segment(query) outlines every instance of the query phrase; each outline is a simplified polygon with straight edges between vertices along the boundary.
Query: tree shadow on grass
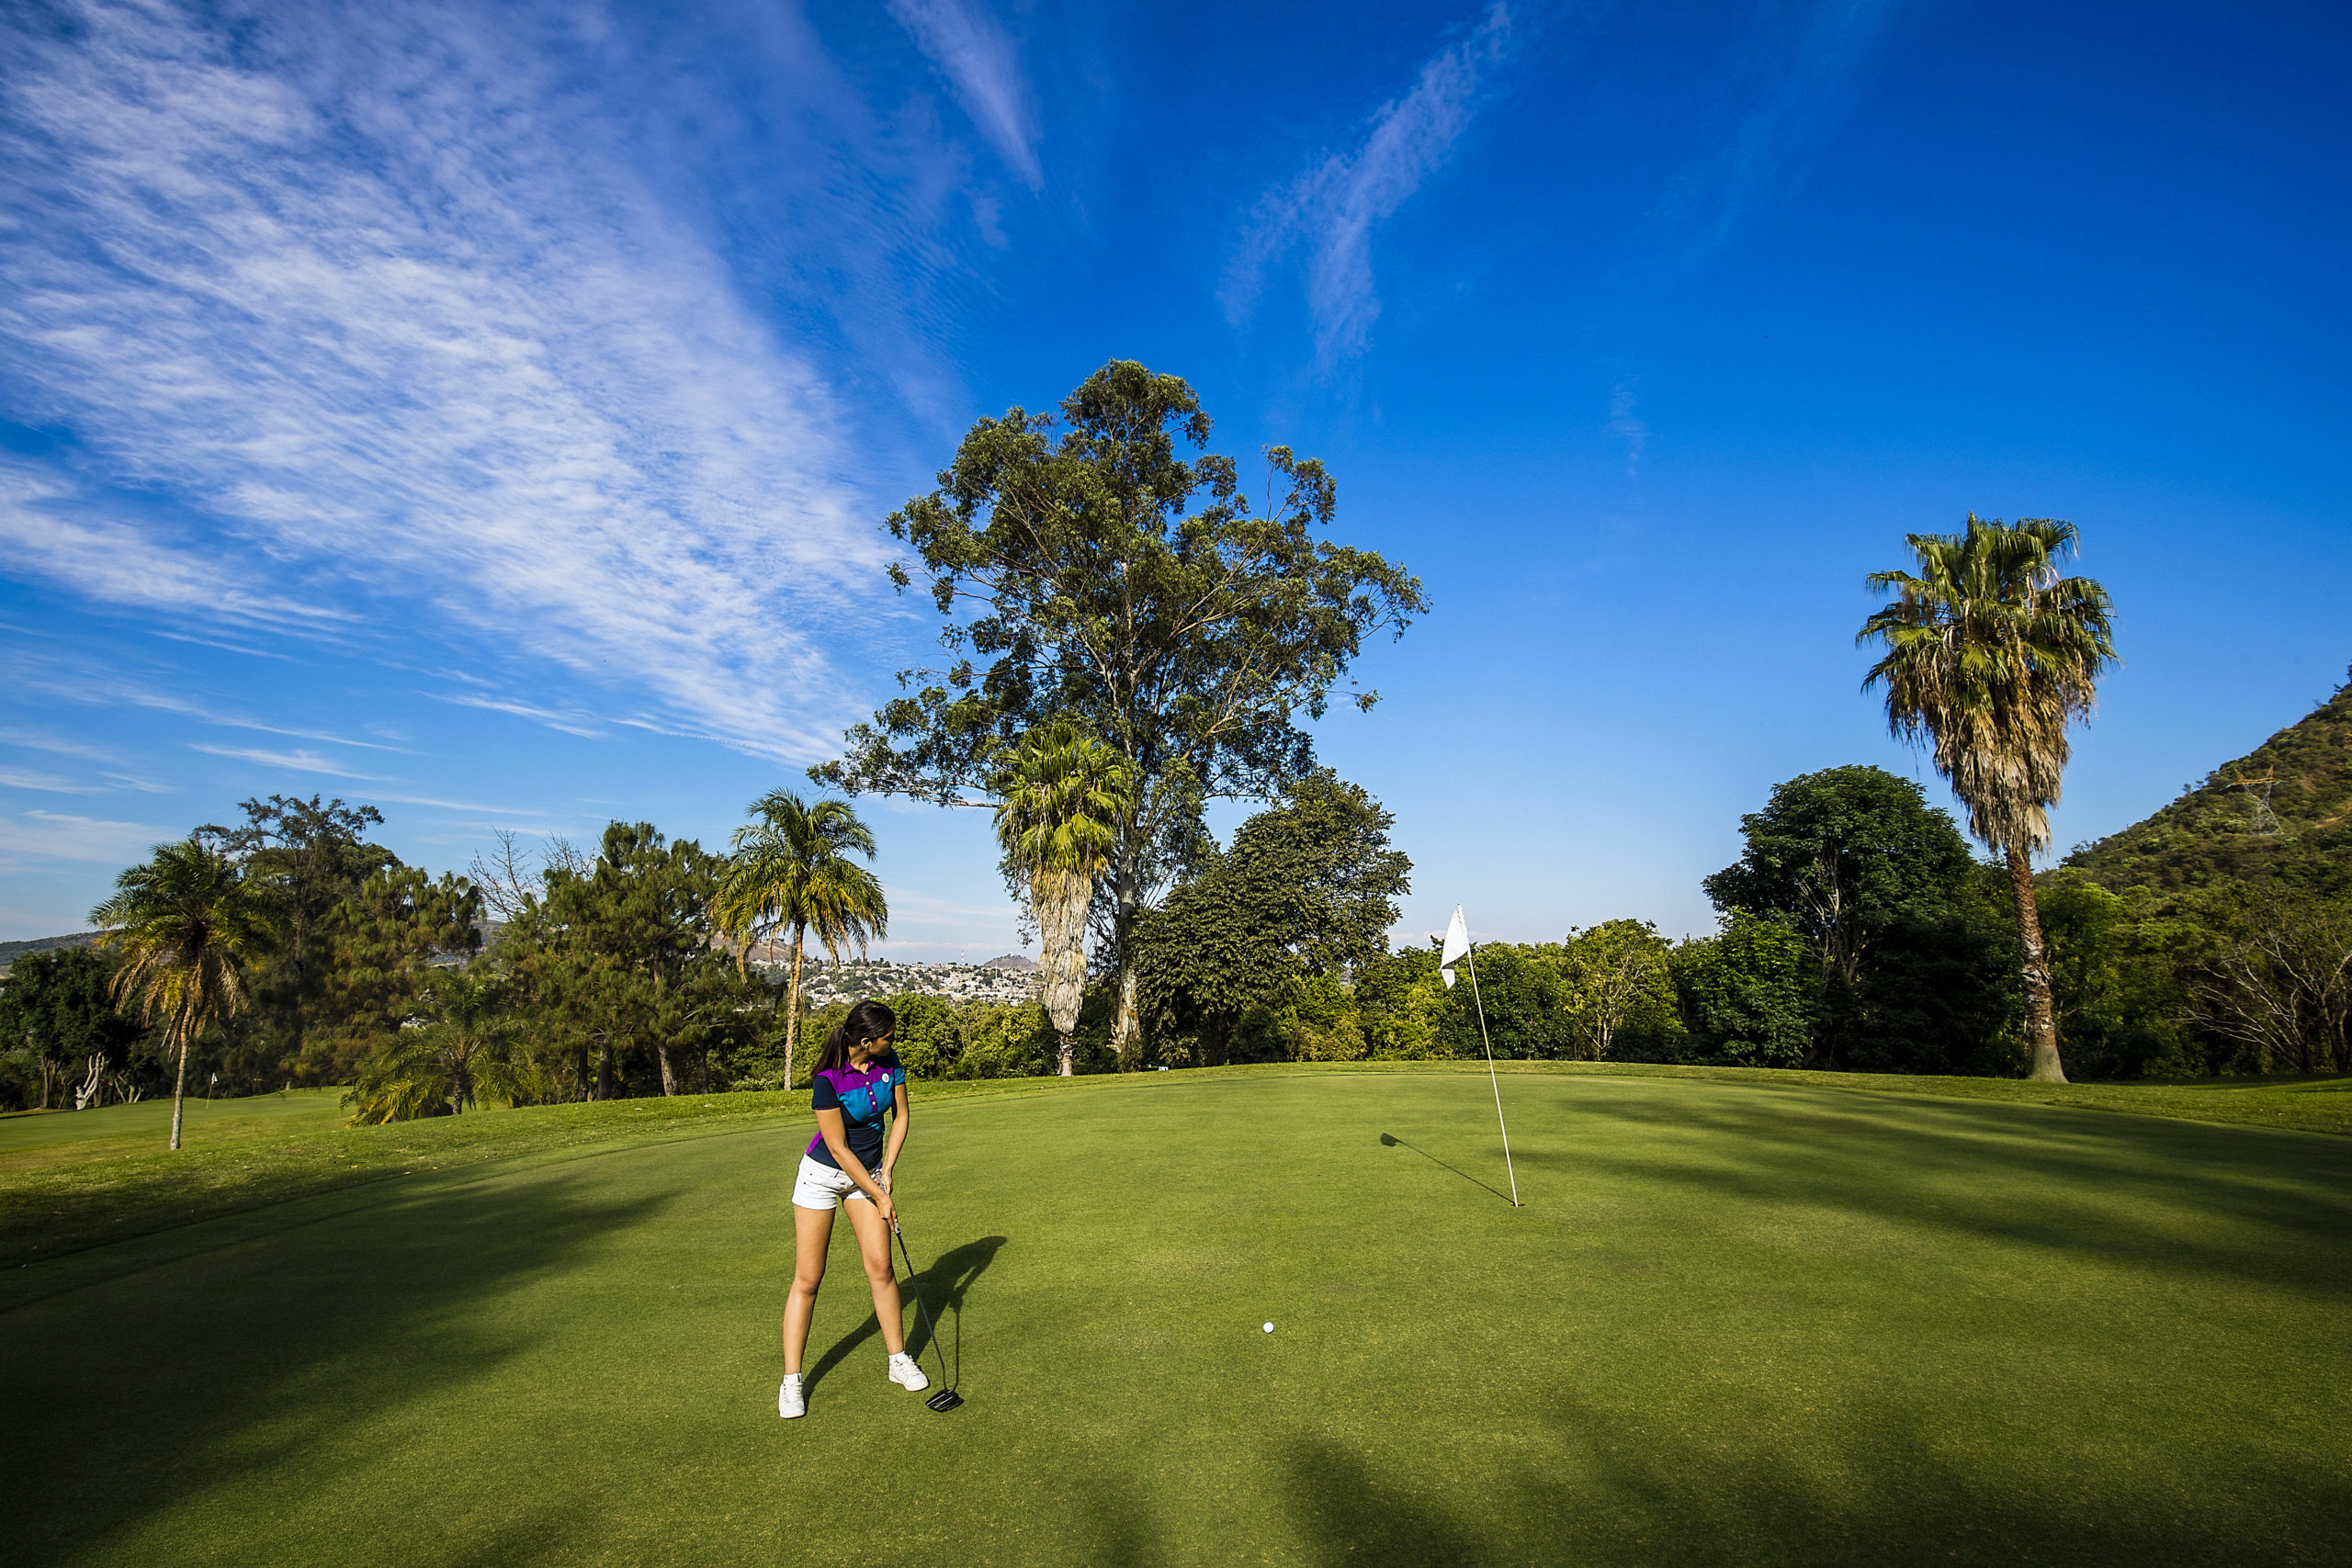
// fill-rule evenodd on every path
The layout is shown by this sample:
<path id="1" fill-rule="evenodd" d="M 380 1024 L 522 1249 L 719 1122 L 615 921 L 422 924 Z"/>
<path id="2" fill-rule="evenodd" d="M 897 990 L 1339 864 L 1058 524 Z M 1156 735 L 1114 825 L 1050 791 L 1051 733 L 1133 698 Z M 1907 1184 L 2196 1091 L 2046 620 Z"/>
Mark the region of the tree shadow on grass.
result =
<path id="1" fill-rule="evenodd" d="M 1509 1202 L 1508 1194 L 1437 1156 L 1403 1139 L 1384 1132 L 1379 1138 L 1384 1146 L 1403 1147 L 1429 1160 L 1464 1180 L 1486 1190 L 1496 1197 Z"/>
<path id="2" fill-rule="evenodd" d="M 2054 1450 L 2039 1463 L 1992 1472 L 1972 1464 L 1979 1450 L 1939 1439 L 1930 1416 L 1904 1408 L 1860 1413 L 1840 1428 L 1738 1433 L 1726 1426 L 1687 1427 L 1679 1416 L 1651 1422 L 1611 1416 L 1568 1401 L 1556 1406 L 1556 1445 L 1511 1471 L 1478 1456 L 1473 1441 L 1438 1464 L 1390 1479 L 1339 1440 L 1316 1435 L 1293 1441 L 1283 1475 L 1284 1505 L 1308 1562 L 1354 1568 L 1475 1568 L 1487 1563 L 1555 1562 L 1645 1568 L 1669 1563 L 1877 1568 L 1892 1563 L 2195 1565 L 2343 1562 L 2352 1551 L 2352 1488 L 2283 1473 L 2253 1483 L 2174 1489 L 2125 1465 L 2103 1472 L 2097 1458 Z"/>
<path id="3" fill-rule="evenodd" d="M 1498 1517 L 1544 1520 L 1544 1544 L 1556 1559 L 1592 1563 L 1710 1562 L 1870 1568 L 1888 1563 L 2206 1565 L 2344 1562 L 2352 1543 L 2346 1487 L 2310 1477 L 2200 1474 L 2186 1488 L 2132 1466 L 2123 1455 L 2052 1450 L 2023 1463 L 1986 1464 L 1982 1450 L 1940 1428 L 1932 1411 L 1890 1405 L 1828 1415 L 1814 1426 L 1735 1435 L 1727 1425 L 1690 1431 L 1673 1420 L 1637 1421 L 1566 1403 L 1555 1414 L 1569 1475 L 1521 1473 L 1491 1511 Z"/>
<path id="4" fill-rule="evenodd" d="M 9 1561 L 23 1567 L 129 1550 L 150 1519 L 201 1505 L 211 1516 L 277 1513 L 288 1495 L 349 1484 L 353 1435 L 387 1416 L 461 1401 L 465 1385 L 536 1344 L 544 1331 L 530 1321 L 488 1314 L 497 1298 L 547 1272 L 571 1267 L 602 1239 L 649 1220 L 671 1201 L 666 1194 L 617 1201 L 588 1196 L 577 1181 L 544 1178 L 408 1195 L 308 1224 L 290 1214 L 287 1227 L 31 1303 L 0 1316 L 0 1378 L 17 1415 L 0 1427 L 0 1472 L 9 1476 Z M 527 1537 L 537 1552 L 556 1549 L 564 1536 L 553 1517 Z M 419 1540 L 415 1561 L 439 1555 Z"/>
<path id="5" fill-rule="evenodd" d="M 1775 1202 L 1848 1212 L 1909 1227 L 2072 1253 L 2180 1276 L 2218 1275 L 2341 1298 L 2352 1286 L 2352 1145 L 2193 1122 L 2082 1113 L 2057 1116 L 1972 1103 L 1851 1107 L 1754 1103 L 1728 1098 L 1661 1105 L 1596 1099 L 1579 1106 L 1579 1114 L 1635 1135 L 1588 1139 L 1573 1148 L 1537 1146 L 1519 1153 L 1520 1163 L 1559 1173 L 1597 1170 L 1693 1194 L 1701 1215 L 1724 1203 Z M 2028 1181 L 2030 1193 L 1982 1190 L 1986 1172 Z"/>
<path id="6" fill-rule="evenodd" d="M 1285 1482 L 1290 1513 L 1311 1562 L 1337 1565 L 1411 1568 L 1441 1563 L 1450 1568 L 1473 1568 L 1492 1559 L 1486 1541 L 1437 1508 L 1385 1487 L 1363 1460 L 1331 1440 L 1309 1437 L 1297 1441 L 1289 1457 Z"/>
<path id="7" fill-rule="evenodd" d="M 962 1308 L 967 1292 L 1009 1238 L 997 1235 L 968 1242 L 943 1255 L 911 1280 L 936 1321 L 949 1318 L 955 1349 L 949 1383 L 960 1380 L 960 1337 Z M 870 1312 L 857 1326 L 832 1346 L 808 1371 L 806 1386 L 812 1393 L 823 1377 L 879 1332 L 878 1321 Z M 902 1289 L 902 1310 L 913 1316 L 914 1325 L 906 1341 L 908 1353 L 920 1359 L 932 1344 L 913 1299 L 913 1292 Z M 865 1281 L 861 1272 L 856 1282 L 861 1288 Z"/>

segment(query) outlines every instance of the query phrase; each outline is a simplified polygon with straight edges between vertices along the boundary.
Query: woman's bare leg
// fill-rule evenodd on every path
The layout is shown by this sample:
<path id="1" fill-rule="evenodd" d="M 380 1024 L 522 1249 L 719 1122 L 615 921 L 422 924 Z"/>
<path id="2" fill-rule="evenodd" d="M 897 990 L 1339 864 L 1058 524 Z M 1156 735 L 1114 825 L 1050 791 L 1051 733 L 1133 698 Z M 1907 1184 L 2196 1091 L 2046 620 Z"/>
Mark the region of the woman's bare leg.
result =
<path id="1" fill-rule="evenodd" d="M 903 1311 L 890 1255 L 890 1230 L 871 1202 L 853 1200 L 842 1204 L 849 1214 L 871 1289 L 876 1314 L 887 1350 L 893 1356 L 904 1350 Z"/>
<path id="2" fill-rule="evenodd" d="M 833 1217 L 831 1209 L 820 1211 L 795 1206 L 791 1209 L 796 1220 L 796 1269 L 782 1323 L 782 1344 L 786 1375 L 798 1375 L 811 1324 L 815 1301 L 823 1277 Z"/>

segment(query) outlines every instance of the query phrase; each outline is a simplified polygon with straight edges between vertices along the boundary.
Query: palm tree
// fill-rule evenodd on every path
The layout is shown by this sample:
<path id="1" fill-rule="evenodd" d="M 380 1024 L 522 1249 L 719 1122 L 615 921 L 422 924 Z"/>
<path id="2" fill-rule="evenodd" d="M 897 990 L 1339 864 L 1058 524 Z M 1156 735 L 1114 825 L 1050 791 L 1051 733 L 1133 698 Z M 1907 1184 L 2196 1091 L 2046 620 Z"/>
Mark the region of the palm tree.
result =
<path id="1" fill-rule="evenodd" d="M 444 1105 L 454 1115 L 486 1098 L 513 1100 L 520 1078 L 510 1051 L 514 1031 L 508 1016 L 508 993 L 500 977 L 485 969 L 449 969 L 439 973 L 426 990 L 434 1019 L 404 1025 L 376 1047 L 362 1069 L 358 1083 L 343 1102 L 355 1110 L 352 1125 L 381 1124 L 439 1113 Z"/>
<path id="2" fill-rule="evenodd" d="M 1107 868 L 1133 789 L 1134 771 L 1121 752 L 1067 721 L 1053 721 L 1032 729 L 1015 744 L 991 781 L 999 800 L 995 826 L 1012 874 L 1028 887 L 1041 942 L 1041 973 L 1046 1005 L 1059 1037 L 1058 1066 L 1062 1077 L 1074 1073 L 1074 1040 L 1085 974 L 1084 942 L 1096 877 Z"/>
<path id="3" fill-rule="evenodd" d="M 810 805 L 791 790 L 776 788 L 751 807 L 755 821 L 734 831 L 734 851 L 713 907 L 717 924 L 739 942 L 739 965 L 756 934 L 787 927 L 793 931 L 787 999 L 786 1086 L 793 1083 L 805 937 L 812 931 L 837 964 L 843 947 L 854 945 L 863 955 L 868 942 L 888 936 L 888 901 L 875 873 L 849 859 L 853 852 L 872 860 L 876 851 L 873 835 L 845 800 L 821 799 Z"/>
<path id="4" fill-rule="evenodd" d="M 112 985 L 118 1006 L 134 1003 L 141 1023 L 164 1022 L 166 1049 L 177 1055 L 170 1149 L 181 1148 L 187 1062 L 190 1043 L 215 1021 L 233 1015 L 251 998 L 244 971 L 277 946 L 273 918 L 278 907 L 269 889 L 244 877 L 235 863 L 194 839 L 156 847 L 151 861 L 120 873 L 114 895 L 92 911 L 91 921 L 104 931 L 97 942 L 124 955 Z"/>
<path id="5" fill-rule="evenodd" d="M 2032 1079 L 2065 1082 L 2055 1030 L 2050 972 L 2032 884 L 2031 854 L 2049 843 L 2048 808 L 2058 800 L 2070 748 L 2066 730 L 2092 709 L 2098 678 L 2114 663 L 2109 594 L 2095 580 L 2060 577 L 2053 561 L 2078 545 L 2074 525 L 2054 519 L 1981 520 L 1971 513 L 1961 535 L 1907 536 L 1922 572 L 1874 572 L 1867 585 L 1895 599 L 1867 619 L 1857 643 L 1878 640 L 1886 650 L 1864 681 L 1864 690 L 1884 683 L 1890 728 L 1906 739 L 1932 739 L 1934 763 L 1967 810 L 1971 832 L 2006 860 L 2020 923 Z"/>

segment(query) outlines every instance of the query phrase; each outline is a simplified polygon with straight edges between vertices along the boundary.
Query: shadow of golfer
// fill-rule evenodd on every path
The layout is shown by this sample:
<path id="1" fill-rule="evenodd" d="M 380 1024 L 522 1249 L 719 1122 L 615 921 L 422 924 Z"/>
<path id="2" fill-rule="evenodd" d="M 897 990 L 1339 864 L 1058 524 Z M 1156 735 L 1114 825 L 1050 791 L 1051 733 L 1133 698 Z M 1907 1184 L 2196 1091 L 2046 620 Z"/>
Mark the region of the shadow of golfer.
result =
<path id="1" fill-rule="evenodd" d="M 984 1272 L 1008 1237 L 994 1235 L 969 1242 L 944 1254 L 913 1277 L 912 1284 L 919 1289 L 935 1321 L 944 1316 L 953 1315 L 955 1345 L 953 1383 L 960 1373 L 961 1305 L 972 1283 Z M 878 1331 L 878 1320 L 869 1314 L 856 1329 L 831 1347 L 808 1372 L 807 1385 L 812 1392 L 817 1382 Z M 932 1343 L 920 1313 L 914 1313 L 913 1291 L 902 1289 L 903 1305 L 915 1318 L 906 1343 L 909 1355 L 922 1357 Z"/>
<path id="2" fill-rule="evenodd" d="M 1380 1140 L 1384 1146 L 1401 1146 L 1419 1155 L 1465 1180 L 1469 1181 L 1507 1202 L 1510 1201 L 1507 1194 L 1453 1165 L 1390 1134 L 1382 1133 Z"/>

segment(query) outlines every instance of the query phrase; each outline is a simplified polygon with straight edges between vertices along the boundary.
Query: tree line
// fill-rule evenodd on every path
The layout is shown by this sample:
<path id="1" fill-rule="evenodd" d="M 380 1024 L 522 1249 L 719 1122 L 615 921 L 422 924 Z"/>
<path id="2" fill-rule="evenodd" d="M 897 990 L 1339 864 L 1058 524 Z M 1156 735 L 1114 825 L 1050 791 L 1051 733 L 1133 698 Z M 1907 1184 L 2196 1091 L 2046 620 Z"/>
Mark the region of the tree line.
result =
<path id="1" fill-rule="evenodd" d="M 842 757 L 808 770 L 819 786 L 992 810 L 1005 879 L 1043 949 L 1038 1003 L 1001 1012 L 905 998 L 909 1065 L 941 1076 L 1465 1054 L 1476 1026 L 1426 951 L 1386 947 L 1410 871 L 1377 801 L 1318 766 L 1306 720 L 1378 700 L 1349 673 L 1370 637 L 1401 634 L 1429 601 L 1403 566 L 1330 539 L 1337 490 L 1319 463 L 1268 447 L 1256 499 L 1183 380 L 1113 361 L 1046 413 L 1016 408 L 972 427 L 936 485 L 884 521 L 909 551 L 889 580 L 931 600 L 944 660 L 899 673 L 903 694 L 847 732 Z M 1499 1055 L 2065 1077 L 2063 1041 L 2091 1073 L 2346 1065 L 2346 919 L 2325 904 L 2154 961 L 2106 888 L 2034 872 L 2079 722 L 2115 657 L 2105 590 L 2059 569 L 2078 541 L 2066 522 L 1970 517 L 1957 534 L 1907 536 L 1913 567 L 1867 580 L 1887 602 L 1859 630 L 1893 732 L 1925 746 L 1988 862 L 1914 784 L 1871 767 L 1834 768 L 1784 783 L 1743 824 L 1743 858 L 1706 881 L 1720 929 L 1678 942 L 1633 919 L 1479 952 L 1480 998 Z M 430 876 L 368 840 L 374 807 L 272 795 L 123 874 L 97 953 L 28 961 L 1 1000 L 0 1092 L 45 1102 L 85 1045 L 91 1082 L 186 1090 L 191 1048 L 236 1091 L 290 1082 L 351 1083 L 355 1115 L 375 1121 L 505 1104 L 799 1082 L 802 964 L 888 934 L 874 841 L 849 800 L 763 795 L 723 854 L 640 823 L 613 822 L 591 853 L 557 840 L 531 857 L 509 836 L 462 875 Z M 1218 799 L 1264 806 L 1221 846 L 1204 824 Z M 751 950 L 789 938 L 779 982 L 752 971 Z"/>

